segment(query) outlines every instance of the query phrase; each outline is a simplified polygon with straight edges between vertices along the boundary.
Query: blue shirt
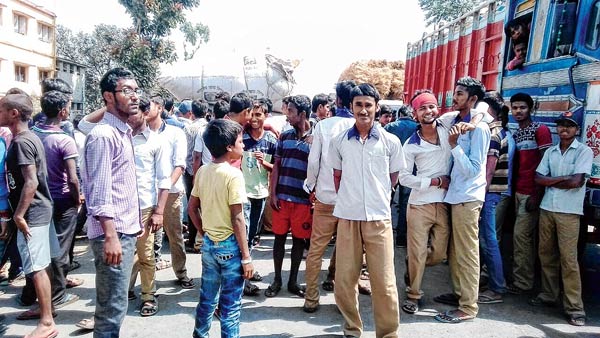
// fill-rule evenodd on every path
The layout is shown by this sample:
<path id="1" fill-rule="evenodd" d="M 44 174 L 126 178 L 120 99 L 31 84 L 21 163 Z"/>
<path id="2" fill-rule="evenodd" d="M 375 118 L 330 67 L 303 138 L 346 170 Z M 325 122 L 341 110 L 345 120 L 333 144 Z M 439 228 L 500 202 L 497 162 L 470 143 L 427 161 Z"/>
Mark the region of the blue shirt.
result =
<path id="1" fill-rule="evenodd" d="M 347 118 L 353 118 L 354 116 L 350 110 L 348 108 L 344 107 L 340 108 L 338 106 L 335 111 L 335 116 Z"/>
<path id="2" fill-rule="evenodd" d="M 486 171 L 487 155 L 490 143 L 491 136 L 488 124 L 483 121 L 477 124 L 475 129 L 459 136 L 456 147 L 452 148 L 453 163 L 453 167 L 451 171 L 451 182 L 447 193 L 444 202 L 451 204 L 457 204 L 476 201 L 484 202 L 485 198 L 487 181 L 486 180 Z M 470 117 L 468 117 L 465 120 L 469 121 Z"/>
<path id="3" fill-rule="evenodd" d="M 404 144 L 416 130 L 418 125 L 416 121 L 408 117 L 404 117 L 397 120 L 386 125 L 384 128 L 386 131 L 393 134 L 399 138 L 402 144 Z"/>

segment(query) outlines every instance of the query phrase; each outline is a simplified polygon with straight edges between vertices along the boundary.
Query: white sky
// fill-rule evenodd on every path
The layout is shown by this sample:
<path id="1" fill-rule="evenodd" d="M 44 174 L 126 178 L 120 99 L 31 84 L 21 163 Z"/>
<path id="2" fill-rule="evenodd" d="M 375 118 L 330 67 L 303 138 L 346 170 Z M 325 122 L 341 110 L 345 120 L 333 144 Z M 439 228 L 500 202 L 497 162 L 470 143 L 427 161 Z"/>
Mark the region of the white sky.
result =
<path id="1" fill-rule="evenodd" d="M 294 74 L 297 84 L 293 92 L 311 96 L 319 92 L 332 93 L 334 84 L 343 70 L 354 61 L 370 59 L 405 60 L 407 43 L 418 40 L 425 29 L 424 17 L 417 0 L 267 0 L 202 0 L 199 7 L 187 15 L 191 22 L 201 22 L 211 29 L 210 41 L 199 50 L 193 60 L 163 67 L 162 76 L 200 75 L 204 65 L 205 75 L 237 75 L 243 66 L 242 58 L 246 55 L 261 55 L 267 51 L 280 58 L 300 59 L 301 63 Z M 117 0 L 33 0 L 57 13 L 57 23 L 75 30 L 92 31 L 95 24 L 104 23 L 125 27 L 131 25 L 131 20 Z M 180 41 L 180 37 L 176 35 L 172 39 Z M 179 60 L 183 60 L 182 52 Z"/>

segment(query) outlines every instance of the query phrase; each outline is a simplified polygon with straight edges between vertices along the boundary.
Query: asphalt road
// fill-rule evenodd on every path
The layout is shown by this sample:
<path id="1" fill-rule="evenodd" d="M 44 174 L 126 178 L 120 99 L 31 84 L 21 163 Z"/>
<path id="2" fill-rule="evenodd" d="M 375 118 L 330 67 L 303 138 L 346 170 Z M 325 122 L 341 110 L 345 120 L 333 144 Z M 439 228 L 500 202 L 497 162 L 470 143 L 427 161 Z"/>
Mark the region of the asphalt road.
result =
<path id="1" fill-rule="evenodd" d="M 560 309 L 534 308 L 527 304 L 528 296 L 506 296 L 503 304 L 481 305 L 478 319 L 459 324 L 444 324 L 436 322 L 432 317 L 439 311 L 451 308 L 431 301 L 436 294 L 450 292 L 449 268 L 445 264 L 426 269 L 423 288 L 425 295 L 421 311 L 415 315 L 400 314 L 400 337 L 500 337 L 504 338 L 555 337 L 600 337 L 600 294 L 584 299 L 589 323 L 584 327 L 574 327 L 567 324 Z M 243 337 L 338 337 L 342 335 L 342 318 L 335 305 L 333 293 L 323 292 L 320 311 L 309 315 L 302 311 L 303 299 L 288 293 L 284 288 L 276 298 L 266 298 L 263 293 L 256 297 L 244 297 L 240 331 Z M 171 268 L 157 272 L 157 285 L 159 297 L 159 311 L 155 316 L 143 318 L 139 315 L 139 300 L 129 302 L 128 314 L 122 326 L 121 337 L 191 337 L 194 321 L 194 312 L 198 297 L 202 255 L 189 253 L 187 263 L 189 274 L 196 282 L 196 289 L 184 290 L 175 284 L 175 278 Z M 82 298 L 73 304 L 57 311 L 56 322 L 60 331 L 59 337 L 92 337 L 91 333 L 77 329 L 75 325 L 79 320 L 90 316 L 94 310 L 94 277 L 93 256 L 87 246 L 87 241 L 79 240 L 76 247 L 77 259 L 82 264 L 81 268 L 72 272 L 73 276 L 85 279 L 85 285 L 71 290 Z M 21 287 L 10 286 L 0 289 L 6 293 L 0 296 L 0 313 L 6 314 L 9 328 L 4 337 L 8 338 L 21 337 L 31 331 L 36 321 L 16 321 L 15 317 L 27 308 L 19 306 L 14 299 Z M 255 265 L 264 277 L 263 282 L 257 283 L 263 291 L 274 276 L 271 256 L 272 236 L 266 235 L 254 254 Z M 364 326 L 364 337 L 375 337 L 370 297 L 360 295 L 360 305 Z M 403 282 L 405 249 L 396 249 L 396 272 L 400 299 L 405 295 Z M 214 320 L 211 332 L 212 337 L 220 337 L 219 321 Z M 289 269 L 289 250 L 292 243 L 288 240 L 288 253 L 284 262 L 284 271 Z M 303 282 L 305 266 L 302 262 L 299 280 Z M 328 260 L 324 260 L 322 277 L 325 276 Z M 168 253 L 168 245 L 162 249 Z M 325 257 L 329 258 L 331 247 Z M 284 273 L 284 283 L 288 275 Z M 139 281 L 136 290 L 139 294 Z"/>

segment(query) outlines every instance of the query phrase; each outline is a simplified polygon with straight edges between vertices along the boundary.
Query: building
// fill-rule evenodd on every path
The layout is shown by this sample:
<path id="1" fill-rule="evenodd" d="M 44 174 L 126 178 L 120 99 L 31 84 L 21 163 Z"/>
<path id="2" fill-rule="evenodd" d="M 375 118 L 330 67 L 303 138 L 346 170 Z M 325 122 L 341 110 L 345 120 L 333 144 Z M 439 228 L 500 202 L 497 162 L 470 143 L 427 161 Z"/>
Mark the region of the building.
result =
<path id="1" fill-rule="evenodd" d="M 73 92 L 71 108 L 71 116 L 73 117 L 84 113 L 85 105 L 85 72 L 86 66 L 82 64 L 61 57 L 57 57 L 56 60 L 55 77 L 67 82 L 73 88 Z"/>
<path id="2" fill-rule="evenodd" d="M 36 97 L 41 94 L 40 81 L 53 76 L 56 64 L 55 31 L 56 15 L 52 12 L 27 0 L 0 0 L 0 96 L 4 95 L 9 88 L 17 87 Z"/>

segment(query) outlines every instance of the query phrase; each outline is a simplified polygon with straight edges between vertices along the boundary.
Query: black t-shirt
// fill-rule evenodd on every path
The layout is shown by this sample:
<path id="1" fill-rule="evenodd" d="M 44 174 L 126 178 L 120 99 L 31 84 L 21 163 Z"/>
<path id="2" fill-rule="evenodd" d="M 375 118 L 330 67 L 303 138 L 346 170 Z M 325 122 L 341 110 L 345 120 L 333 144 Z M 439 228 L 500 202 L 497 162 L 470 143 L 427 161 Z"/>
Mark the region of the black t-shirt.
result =
<path id="1" fill-rule="evenodd" d="M 40 139 L 32 131 L 26 131 L 15 136 L 8 150 L 6 161 L 9 190 L 9 200 L 13 213 L 19 202 L 24 183 L 24 178 L 21 170 L 21 166 L 30 165 L 35 165 L 37 174 L 38 186 L 34 198 L 25 215 L 25 219 L 30 227 L 45 226 L 50 224 L 52 215 L 52 201 L 47 182 L 47 173 L 46 160 L 43 146 Z"/>

